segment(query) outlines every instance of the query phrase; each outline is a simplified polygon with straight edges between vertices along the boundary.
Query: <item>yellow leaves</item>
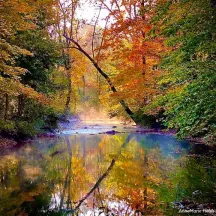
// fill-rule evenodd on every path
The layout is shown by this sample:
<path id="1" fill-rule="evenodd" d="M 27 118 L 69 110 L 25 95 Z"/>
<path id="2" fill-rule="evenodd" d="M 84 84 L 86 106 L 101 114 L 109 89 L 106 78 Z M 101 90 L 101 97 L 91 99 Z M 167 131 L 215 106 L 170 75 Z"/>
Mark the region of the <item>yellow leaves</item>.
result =
<path id="1" fill-rule="evenodd" d="M 30 14 L 34 12 L 35 11 L 34 4 L 34 3 L 30 1 L 18 0 L 9 0 L 7 1 L 3 1 L 2 6 L 0 9 L 1 18 L 4 22 L 3 21 L 3 26 L 0 26 L 0 31 L 3 27 L 3 29 L 9 29 L 10 33 L 12 31 L 16 32 L 14 31 L 18 30 L 25 30 L 34 28 L 36 26 L 32 23 L 34 22 L 29 22 L 29 20 L 33 21 L 33 17 Z"/>
<path id="2" fill-rule="evenodd" d="M 81 198 L 82 194 L 87 192 L 88 188 L 90 185 L 93 179 L 92 178 L 88 173 L 86 169 L 83 165 L 83 161 L 80 158 L 76 157 L 72 157 L 71 164 L 72 169 L 71 170 L 71 174 L 68 175 L 71 177 L 69 177 L 72 182 L 73 187 L 70 189 L 72 190 L 71 192 L 73 199 L 74 200 L 78 200 Z"/>
<path id="3" fill-rule="evenodd" d="M 4 50 L 2 50 L 1 53 L 1 58 L 5 61 L 9 61 L 10 60 L 9 56 L 10 57 L 9 53 Z"/>
<path id="4" fill-rule="evenodd" d="M 0 77 L 0 91 L 4 92 L 10 95 L 15 95 L 15 96 L 19 95 L 17 87 L 18 82 L 19 83 L 18 81 L 6 78 Z"/>
<path id="5" fill-rule="evenodd" d="M 13 155 L 7 155 L 2 157 L 1 156 L 0 163 L 0 175 L 2 172 L 3 174 L 5 170 L 16 170 L 18 167 L 18 159 Z"/>
<path id="6" fill-rule="evenodd" d="M 26 165 L 22 167 L 22 168 L 24 172 L 24 178 L 32 180 L 36 180 L 42 173 L 42 169 L 39 167 L 32 166 Z"/>
<path id="7" fill-rule="evenodd" d="M 83 180 L 83 176 L 85 176 L 85 181 L 88 182 L 92 179 L 90 178 L 92 177 L 88 176 L 87 175 L 86 169 L 81 165 L 83 165 L 83 161 L 77 157 L 72 157 L 72 159 L 71 164 L 73 168 L 72 170 L 72 174 L 74 178 L 74 181 L 79 181 L 79 182 Z"/>
<path id="8" fill-rule="evenodd" d="M 83 54 L 82 55 L 79 51 L 72 49 L 71 48 L 69 54 L 73 60 L 73 63 L 72 61 L 70 72 L 73 85 L 75 85 L 77 87 L 83 86 L 83 77 L 87 72 L 90 65 L 90 63 Z"/>
<path id="9" fill-rule="evenodd" d="M 21 95 L 22 94 L 29 98 L 31 98 L 43 104 L 49 104 L 50 101 L 49 100 L 46 96 L 40 93 L 39 93 L 30 87 L 22 85 L 23 84 L 19 84 L 18 91 L 18 93 L 19 91 Z"/>
<path id="10" fill-rule="evenodd" d="M 13 44 L 8 42 L 12 38 L 13 38 L 17 30 L 28 30 L 33 28 L 36 26 L 32 23 L 33 19 L 32 15 L 35 11 L 34 2 L 32 1 L 16 0 L 9 0 L 1 2 L 0 13 L 1 22 L 0 29 L 0 71 L 9 78 L 5 78 L 0 75 L 0 91 L 1 91 L 10 95 L 16 95 L 22 94 L 29 98 L 33 98 L 38 101 L 44 103 L 48 102 L 47 98 L 43 95 L 38 93 L 31 88 L 20 83 L 19 76 L 27 72 L 27 70 L 23 68 L 15 66 L 16 58 L 21 55 L 32 55 L 32 53 L 25 49 L 23 49 Z"/>
<path id="11" fill-rule="evenodd" d="M 11 95 L 17 96 L 21 94 L 25 95 L 26 97 L 34 99 L 41 103 L 46 104 L 50 103 L 49 102 L 49 99 L 45 96 L 44 95 L 37 92 L 33 89 L 28 86 L 26 86 L 20 83 L 19 80 L 6 78 L 0 77 L 0 91 L 8 94 Z"/>
<path id="12" fill-rule="evenodd" d="M 19 67 L 15 67 L 3 64 L 0 64 L 0 70 L 4 72 L 4 74 L 8 75 L 12 77 L 16 77 L 27 72 L 27 70 L 23 68 Z"/>
<path id="13" fill-rule="evenodd" d="M 25 49 L 23 49 L 17 46 L 13 45 L 10 44 L 3 39 L 0 39 L 0 45 L 1 49 L 0 54 L 0 70 L 5 74 L 12 76 L 17 76 L 25 73 L 26 71 L 25 69 L 18 67 L 13 66 L 15 63 L 15 58 L 20 55 L 31 55 L 32 57 L 32 53 Z"/>

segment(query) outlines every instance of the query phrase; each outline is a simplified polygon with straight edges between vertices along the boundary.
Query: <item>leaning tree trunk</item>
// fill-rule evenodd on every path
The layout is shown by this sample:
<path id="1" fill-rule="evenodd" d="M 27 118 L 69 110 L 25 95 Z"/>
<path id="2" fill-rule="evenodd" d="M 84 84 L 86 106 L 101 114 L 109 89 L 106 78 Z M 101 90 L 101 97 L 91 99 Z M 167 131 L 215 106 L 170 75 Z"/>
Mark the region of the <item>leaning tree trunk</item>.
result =
<path id="1" fill-rule="evenodd" d="M 66 37 L 68 36 L 64 34 L 64 37 L 68 40 L 74 43 L 77 47 L 73 47 L 75 48 L 85 55 L 92 63 L 97 70 L 105 79 L 113 92 L 116 93 L 117 91 L 117 90 L 111 80 L 109 76 L 102 70 L 94 59 L 82 48 L 78 42 L 77 42 L 72 38 Z M 132 111 L 123 99 L 122 98 L 119 102 L 125 111 L 130 117 L 135 123 L 136 121 L 136 120 Z"/>

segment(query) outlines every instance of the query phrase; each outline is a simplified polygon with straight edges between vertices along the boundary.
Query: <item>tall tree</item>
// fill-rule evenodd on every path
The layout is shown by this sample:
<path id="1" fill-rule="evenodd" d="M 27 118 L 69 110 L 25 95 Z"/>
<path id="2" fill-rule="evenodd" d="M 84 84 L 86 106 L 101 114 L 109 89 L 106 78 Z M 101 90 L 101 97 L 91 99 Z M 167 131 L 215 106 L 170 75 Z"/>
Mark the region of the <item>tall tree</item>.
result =
<path id="1" fill-rule="evenodd" d="M 170 48 L 164 54 L 161 66 L 164 71 L 160 81 L 160 85 L 163 90 L 161 96 L 156 100 L 155 105 L 166 110 L 168 128 L 179 128 L 179 135 L 184 136 L 192 135 L 195 136 L 205 136 L 212 142 L 215 136 L 215 111 L 216 105 L 215 100 L 216 90 L 215 85 L 216 81 L 215 70 L 215 29 L 215 7 L 211 0 L 206 1 L 204 0 L 197 1 L 193 0 L 182 1 L 173 2 L 169 1 L 158 1 L 157 8 L 157 16 L 155 16 L 156 25 L 160 28 L 160 33 L 167 38 L 166 43 Z M 150 106 L 151 111 L 156 106 Z"/>
<path id="2" fill-rule="evenodd" d="M 128 98 L 127 101 L 134 110 L 136 110 L 149 103 L 149 100 L 156 94 L 158 90 L 156 87 L 156 79 L 160 72 L 157 66 L 160 60 L 160 53 L 164 50 L 162 37 L 155 38 L 150 36 L 150 32 L 154 29 L 150 22 L 152 21 L 154 4 L 150 1 L 114 1 L 112 7 L 109 7 L 106 1 L 102 1 L 105 8 L 110 11 L 109 15 L 112 21 L 109 28 L 105 32 L 105 37 L 102 49 L 110 49 L 111 51 L 112 60 L 115 64 L 119 72 L 115 78 L 115 84 L 122 90 L 115 96 L 122 98 Z"/>
<path id="3" fill-rule="evenodd" d="M 71 48 L 77 49 L 79 51 L 85 55 L 91 62 L 100 74 L 104 77 L 108 84 L 110 88 L 114 93 L 118 92 L 112 81 L 106 72 L 104 72 L 97 62 L 96 58 L 95 58 L 93 52 L 92 54 L 88 52 L 84 49 L 87 44 L 86 40 L 84 46 L 80 41 L 80 32 L 79 34 L 80 27 L 85 24 L 85 20 L 82 20 L 80 25 L 80 21 L 76 18 L 76 9 L 75 5 L 77 4 L 77 1 L 73 2 L 69 2 L 69 3 L 65 1 L 64 3 L 59 2 L 63 16 L 63 20 L 64 24 L 63 29 L 64 27 L 64 32 L 63 36 L 67 39 L 66 40 L 72 44 Z M 128 115 L 134 120 L 135 120 L 132 110 L 130 109 L 123 99 L 119 101 L 122 106 Z M 70 20 L 71 30 L 72 31 L 68 32 L 66 26 L 68 22 L 68 18 Z M 91 40 L 91 41 L 94 40 L 94 35 L 93 33 Z M 97 22 L 94 23 L 97 24 Z M 94 44 L 94 42 L 91 43 Z"/>
<path id="4" fill-rule="evenodd" d="M 43 95 L 39 94 L 31 88 L 22 84 L 19 79 L 20 75 L 21 75 L 27 72 L 27 70 L 21 67 L 16 66 L 16 60 L 18 56 L 22 55 L 26 55 L 30 56 L 33 55 L 31 52 L 18 46 L 14 42 L 14 38 L 17 31 L 25 31 L 36 28 L 34 21 L 34 14 L 36 10 L 34 6 L 31 1 L 24 1 L 10 0 L 8 1 L 1 1 L 0 14 L 1 14 L 0 37 L 1 54 L 0 63 L 0 90 L 6 95 L 15 95 L 24 94 L 29 97 L 37 98 L 37 99 L 42 101 L 45 99 Z"/>

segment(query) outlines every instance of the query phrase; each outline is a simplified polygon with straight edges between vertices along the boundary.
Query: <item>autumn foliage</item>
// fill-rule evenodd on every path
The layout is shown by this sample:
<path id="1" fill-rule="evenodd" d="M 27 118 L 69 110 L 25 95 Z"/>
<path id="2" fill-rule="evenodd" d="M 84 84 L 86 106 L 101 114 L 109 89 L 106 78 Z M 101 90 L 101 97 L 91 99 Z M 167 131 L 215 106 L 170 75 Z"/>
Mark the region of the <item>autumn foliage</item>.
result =
<path id="1" fill-rule="evenodd" d="M 45 106 L 67 116 L 71 114 L 85 112 L 89 107 L 104 110 L 111 116 L 118 116 L 146 126 L 166 127 L 179 130 L 179 136 L 202 136 L 211 141 L 215 138 L 215 105 L 214 101 L 215 89 L 214 85 L 215 81 L 214 71 L 215 43 L 215 6 L 214 1 L 204 1 L 186 0 L 176 1 L 160 0 L 154 1 L 146 0 L 118 1 L 114 0 L 58 1 L 29 1 L 8 0 L 1 3 L 0 46 L 1 44 L 0 73 L 0 86 L 2 105 L 2 118 L 10 120 L 16 115 L 24 117 L 24 101 L 32 100 L 40 106 Z M 93 11 L 87 17 L 84 12 L 88 7 Z M 11 104 L 16 101 L 15 109 Z"/>

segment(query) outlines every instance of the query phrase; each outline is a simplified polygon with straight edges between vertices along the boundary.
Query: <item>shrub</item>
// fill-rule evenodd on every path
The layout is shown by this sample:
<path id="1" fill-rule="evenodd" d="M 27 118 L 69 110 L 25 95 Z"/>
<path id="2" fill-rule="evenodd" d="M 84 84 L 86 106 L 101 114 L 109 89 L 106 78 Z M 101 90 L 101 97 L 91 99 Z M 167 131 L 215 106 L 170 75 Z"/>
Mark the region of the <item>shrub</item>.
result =
<path id="1" fill-rule="evenodd" d="M 37 132 L 35 126 L 35 124 L 34 123 L 30 123 L 26 121 L 20 121 L 16 122 L 16 127 L 17 131 L 16 131 L 19 138 L 25 138 L 35 136 Z"/>
<path id="2" fill-rule="evenodd" d="M 3 134 L 10 134 L 12 135 L 16 133 L 16 126 L 14 121 L 4 120 L 0 120 L 0 133 Z"/>
<path id="3" fill-rule="evenodd" d="M 58 121 L 60 117 L 60 114 L 53 110 L 54 109 L 48 108 L 50 109 L 46 109 L 44 115 L 45 113 L 44 118 L 44 124 L 43 129 L 49 130 L 51 131 L 55 129 L 55 127 L 56 129 L 58 125 Z"/>
<path id="4" fill-rule="evenodd" d="M 134 115 L 135 118 L 137 123 L 143 126 L 151 128 L 163 128 L 163 126 L 161 120 L 163 118 L 163 114 L 162 113 L 158 113 L 156 116 L 152 115 L 150 115 L 144 114 L 142 110 L 138 110 L 140 111 L 137 111 Z"/>

